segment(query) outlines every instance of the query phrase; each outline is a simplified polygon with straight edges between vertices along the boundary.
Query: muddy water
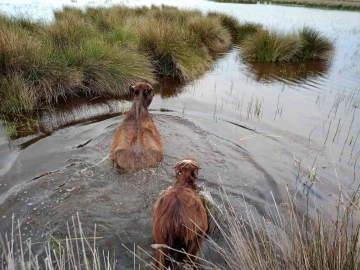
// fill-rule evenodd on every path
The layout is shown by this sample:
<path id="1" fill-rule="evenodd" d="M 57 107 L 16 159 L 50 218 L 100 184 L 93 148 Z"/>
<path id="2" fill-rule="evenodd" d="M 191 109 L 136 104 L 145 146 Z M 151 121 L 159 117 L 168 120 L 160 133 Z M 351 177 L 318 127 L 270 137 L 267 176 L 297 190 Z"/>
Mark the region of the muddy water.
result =
<path id="1" fill-rule="evenodd" d="M 360 13 L 275 6 L 222 4 L 204 1 L 183 1 L 182 6 L 227 12 L 241 19 L 262 23 L 269 27 L 292 29 L 306 25 L 313 25 L 335 40 L 336 48 L 334 58 L 329 62 L 277 65 L 244 62 L 237 48 L 224 55 L 214 64 L 213 69 L 198 80 L 188 85 L 182 86 L 170 81 L 163 82 L 155 88 L 157 93 L 150 108 L 163 139 L 165 157 L 158 167 L 134 174 L 118 173 L 107 158 L 112 137 L 116 128 L 122 121 L 122 114 L 130 105 L 129 101 L 96 99 L 90 102 L 76 100 L 42 116 L 42 133 L 8 142 L 4 128 L 0 128 L 0 223 L 1 233 L 10 229 L 12 213 L 22 223 L 24 238 L 32 237 L 33 242 L 41 242 L 50 235 L 62 237 L 66 231 L 65 225 L 78 210 L 86 232 L 90 232 L 96 222 L 100 249 L 115 250 L 119 269 L 133 268 L 133 256 L 125 252 L 121 244 L 132 247 L 134 243 L 149 250 L 151 239 L 151 215 L 153 205 L 160 191 L 170 186 L 174 178 L 173 164 L 180 158 L 191 156 L 197 158 L 202 167 L 199 182 L 205 185 L 216 201 L 220 203 L 219 184 L 220 179 L 240 213 L 245 200 L 262 215 L 267 215 L 265 204 L 273 204 L 272 194 L 278 204 L 284 199 L 286 183 L 293 193 L 297 189 L 300 207 L 306 204 L 306 192 L 318 204 L 332 204 L 340 185 L 351 190 L 359 185 L 360 117 L 359 111 L 360 101 Z M 11 1 L 0 6 L 1 11 L 12 12 L 34 9 L 32 16 L 47 17 L 54 6 L 42 1 L 21 6 Z M 316 167 L 319 180 L 313 186 L 305 180 L 311 166 Z M 114 2 L 79 2 L 72 5 L 99 4 L 110 5 Z M 205 256 L 218 260 L 206 247 Z M 132 1 L 131 5 L 141 5 L 141 1 Z M 40 250 L 41 243 L 33 248 Z"/>

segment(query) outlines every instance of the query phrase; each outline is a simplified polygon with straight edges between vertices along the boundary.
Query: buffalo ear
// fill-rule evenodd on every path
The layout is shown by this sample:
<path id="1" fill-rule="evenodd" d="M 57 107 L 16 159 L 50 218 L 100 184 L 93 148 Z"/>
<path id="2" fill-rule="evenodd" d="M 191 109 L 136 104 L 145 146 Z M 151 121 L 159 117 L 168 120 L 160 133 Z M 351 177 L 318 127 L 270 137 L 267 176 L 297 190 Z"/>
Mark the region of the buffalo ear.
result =
<path id="1" fill-rule="evenodd" d="M 132 84 L 129 86 L 129 90 L 131 93 L 134 92 L 135 88 L 135 86 L 136 85 Z"/>
<path id="2" fill-rule="evenodd" d="M 137 85 L 133 84 L 131 85 L 130 85 L 129 89 L 131 94 L 138 95 L 139 94 L 139 90 L 135 88 L 137 87 L 135 86 Z"/>

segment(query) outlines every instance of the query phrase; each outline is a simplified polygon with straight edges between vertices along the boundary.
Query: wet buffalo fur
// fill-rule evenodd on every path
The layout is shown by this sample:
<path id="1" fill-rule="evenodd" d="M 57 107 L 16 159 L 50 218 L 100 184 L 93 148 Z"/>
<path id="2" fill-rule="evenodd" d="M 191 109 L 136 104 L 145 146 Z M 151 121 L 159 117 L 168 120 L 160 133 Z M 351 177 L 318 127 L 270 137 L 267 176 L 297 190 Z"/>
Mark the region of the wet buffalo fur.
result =
<path id="1" fill-rule="evenodd" d="M 160 135 L 148 111 L 148 108 L 151 103 L 153 98 L 152 87 L 146 83 L 137 83 L 130 86 L 130 90 L 134 97 L 131 108 L 127 113 L 121 125 L 115 133 L 111 148 L 111 154 L 112 160 L 116 163 L 119 168 L 130 171 L 136 171 L 153 166 L 159 163 L 163 157 L 163 150 Z"/>
<path id="2" fill-rule="evenodd" d="M 168 269 L 178 269 L 177 262 L 187 263 L 191 265 L 191 256 L 168 249 L 161 245 L 165 245 L 173 249 L 180 250 L 189 254 L 196 256 L 200 250 L 201 245 L 208 229 L 208 218 L 206 209 L 203 202 L 198 194 L 195 182 L 197 177 L 197 173 L 200 168 L 199 164 L 194 159 L 180 160 L 175 166 L 176 176 L 176 181 L 173 187 L 161 195 L 156 202 L 153 217 L 153 232 L 152 230 L 154 244 L 159 247 L 155 249 L 155 265 L 159 270 Z"/>

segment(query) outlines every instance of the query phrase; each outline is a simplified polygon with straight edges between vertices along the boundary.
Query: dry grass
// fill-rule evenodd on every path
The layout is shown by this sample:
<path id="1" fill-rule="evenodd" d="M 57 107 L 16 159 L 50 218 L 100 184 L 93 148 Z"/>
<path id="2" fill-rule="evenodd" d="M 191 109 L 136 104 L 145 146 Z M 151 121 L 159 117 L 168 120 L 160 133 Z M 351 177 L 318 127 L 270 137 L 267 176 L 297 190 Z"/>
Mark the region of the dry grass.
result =
<path id="1" fill-rule="evenodd" d="M 94 236 L 90 237 L 86 236 L 82 228 L 81 222 L 78 213 L 76 218 L 72 217 L 72 225 L 67 224 L 68 236 L 64 239 L 51 238 L 44 247 L 43 253 L 39 256 L 37 253 L 33 253 L 31 248 L 32 244 L 30 239 L 23 241 L 21 234 L 20 221 L 17 222 L 17 226 L 15 226 L 14 215 L 12 218 L 12 229 L 10 233 L 0 237 L 0 243 L 2 248 L 1 261 L 2 269 L 9 270 L 36 270 L 40 269 L 57 270 L 73 269 L 76 270 L 101 270 L 99 269 L 110 270 L 115 269 L 115 259 L 111 256 L 109 252 L 99 252 L 96 246 L 96 239 L 101 238 L 96 236 L 96 224 L 94 231 Z"/>
<path id="2" fill-rule="evenodd" d="M 264 29 L 263 28 L 262 25 L 254 23 L 249 22 L 245 22 L 241 24 L 238 30 L 238 40 L 241 41 L 242 41 L 248 37 L 253 35 Z"/>
<path id="3" fill-rule="evenodd" d="M 196 17 L 188 19 L 190 20 L 187 23 L 188 26 L 194 34 L 198 38 L 198 42 L 199 46 L 204 46 L 211 52 L 219 52 L 227 50 L 230 46 L 232 44 L 230 31 L 223 27 L 221 22 L 217 18 L 205 17 Z"/>
<path id="4" fill-rule="evenodd" d="M 252 211 L 250 206 L 246 206 L 245 216 L 236 215 L 234 208 L 230 206 L 225 212 L 229 226 L 218 225 L 227 243 L 227 247 L 221 247 L 213 241 L 214 246 L 226 261 L 230 269 L 323 269 L 327 270 L 338 269 L 360 269 L 360 224 L 359 187 L 353 194 L 349 194 L 347 202 L 341 202 L 345 194 L 340 192 L 339 202 L 334 206 L 335 216 L 331 217 L 327 216 L 321 206 L 315 204 L 315 214 L 311 216 L 307 213 L 301 214 L 298 210 L 298 206 L 295 197 L 291 197 L 289 192 L 287 202 L 280 204 L 281 210 L 275 202 L 274 210 L 269 210 L 270 218 L 259 217 L 256 211 Z"/>
<path id="5" fill-rule="evenodd" d="M 329 216 L 323 207 L 315 203 L 313 214 L 299 212 L 299 204 L 296 199 L 296 192 L 291 197 L 289 189 L 287 201 L 278 205 L 274 200 L 274 206 L 268 206 L 268 217 L 261 216 L 248 204 L 241 202 L 244 207 L 244 214 L 239 216 L 227 195 L 225 190 L 222 186 L 223 209 L 212 217 L 225 241 L 225 245 L 219 245 L 217 240 L 207 239 L 207 245 L 220 254 L 226 265 L 220 264 L 208 258 L 198 257 L 196 262 L 191 266 L 195 269 L 257 269 L 262 270 L 291 269 L 321 269 L 328 270 L 339 269 L 356 270 L 360 269 L 360 185 L 355 192 L 350 194 L 340 189 L 334 208 L 328 209 L 334 216 Z M 21 237 L 19 222 L 17 228 L 13 227 L 10 235 L 5 234 L 5 240 L 1 235 L 2 257 L 2 263 L 6 270 L 20 269 L 25 270 L 38 269 L 40 265 L 50 270 L 57 269 L 114 269 L 116 260 L 109 255 L 99 251 L 96 246 L 96 239 L 101 238 L 96 236 L 96 224 L 93 237 L 85 236 L 78 215 L 76 223 L 73 218 L 72 225 L 68 227 L 68 234 L 65 239 L 51 240 L 44 248 L 42 255 L 38 256 L 31 251 L 31 240 L 26 240 L 24 246 Z M 133 253 L 133 255 L 145 264 L 150 263 L 151 257 L 144 249 L 137 247 L 141 252 L 148 255 L 149 261 Z M 312 168 L 304 178 L 304 184 L 313 172 Z M 156 244 L 152 248 L 158 248 Z"/>
<path id="6" fill-rule="evenodd" d="M 141 50 L 149 54 L 153 60 L 157 73 L 166 76 L 177 78 L 184 82 L 193 80 L 197 78 L 205 72 L 210 67 L 211 59 L 204 47 L 200 47 L 198 46 L 196 37 L 183 26 L 176 23 L 170 23 L 166 20 L 153 18 L 141 25 L 139 29 L 140 43 Z"/>
<path id="7" fill-rule="evenodd" d="M 262 30 L 259 26 L 254 28 L 254 34 L 249 34 L 247 38 L 246 37 L 241 45 L 243 59 L 247 60 L 269 62 L 287 62 L 309 60 L 329 60 L 333 53 L 334 47 L 331 41 L 327 38 L 323 36 L 316 30 L 309 27 L 305 27 L 297 33 L 291 33 L 287 34 L 274 30 Z"/>
<path id="8" fill-rule="evenodd" d="M 0 113 L 18 120 L 40 109 L 46 108 L 73 96 L 121 96 L 127 93 L 127 84 L 140 80 L 154 83 L 158 77 L 169 76 L 184 82 L 192 81 L 206 72 L 210 68 L 213 58 L 209 55 L 226 50 L 231 44 L 230 32 L 219 19 L 209 17 L 196 10 L 180 10 L 169 6 L 131 8 L 120 6 L 109 8 L 89 8 L 85 11 L 67 6 L 55 12 L 55 21 L 48 25 L 37 23 L 23 17 L 16 18 L 0 17 Z"/>
<path id="9" fill-rule="evenodd" d="M 224 27 L 229 30 L 231 34 L 234 39 L 236 40 L 240 31 L 240 28 L 241 26 L 237 18 L 234 17 L 224 13 L 214 12 L 209 12 L 208 15 L 208 17 L 213 18 L 218 18 L 220 21 L 223 27 Z"/>
<path id="10" fill-rule="evenodd" d="M 242 55 L 244 59 L 258 61 L 273 62 L 292 61 L 295 57 L 301 50 L 303 43 L 300 37 L 292 34 L 285 34 L 274 30 L 272 31 L 262 30 L 250 36 L 244 40 L 241 47 L 242 49 Z"/>
<path id="11" fill-rule="evenodd" d="M 309 27 L 305 27 L 299 31 L 299 35 L 303 41 L 303 46 L 298 58 L 306 60 L 306 59 L 317 60 L 326 60 L 330 58 L 332 53 L 334 49 L 334 46 L 329 38 L 322 36 L 320 32 Z"/>

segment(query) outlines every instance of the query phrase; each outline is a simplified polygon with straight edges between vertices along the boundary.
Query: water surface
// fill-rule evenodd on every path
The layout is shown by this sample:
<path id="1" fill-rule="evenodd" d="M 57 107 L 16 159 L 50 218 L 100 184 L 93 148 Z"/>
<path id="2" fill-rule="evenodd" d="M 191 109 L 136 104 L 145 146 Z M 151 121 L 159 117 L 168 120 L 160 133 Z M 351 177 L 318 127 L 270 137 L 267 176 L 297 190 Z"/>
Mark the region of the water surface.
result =
<path id="1" fill-rule="evenodd" d="M 96 99 L 92 101 L 74 100 L 42 115 L 42 133 L 9 141 L 3 128 L 0 128 L 0 222 L 1 233 L 10 229 L 12 213 L 22 223 L 24 237 L 32 237 L 33 242 L 42 241 L 50 234 L 65 234 L 66 224 L 78 210 L 87 233 L 98 223 L 97 234 L 103 238 L 99 241 L 100 249 L 115 249 L 119 270 L 132 267 L 133 257 L 123 250 L 121 243 L 131 247 L 134 243 L 149 250 L 151 242 L 151 215 L 153 205 L 159 193 L 174 181 L 173 165 L 183 157 L 195 157 L 201 165 L 199 182 L 205 185 L 217 202 L 222 201 L 218 190 L 220 178 L 240 214 L 244 200 L 266 217 L 266 204 L 273 205 L 272 193 L 277 203 L 281 203 L 286 194 L 285 185 L 294 193 L 297 189 L 300 208 L 305 209 L 307 190 L 311 199 L 310 209 L 315 201 L 319 205 L 333 204 L 338 192 L 338 185 L 351 190 L 359 185 L 360 125 L 359 113 L 360 99 L 360 13 L 278 6 L 225 4 L 197 0 L 181 2 L 181 7 L 220 11 L 231 14 L 240 19 L 264 24 L 267 28 L 280 28 L 290 32 L 307 24 L 315 27 L 334 40 L 336 48 L 334 56 L 329 62 L 309 62 L 294 64 L 268 64 L 243 62 L 240 51 L 233 49 L 216 61 L 212 69 L 197 81 L 184 86 L 168 80 L 156 86 L 157 93 L 150 108 L 163 140 L 165 157 L 158 167 L 133 174 L 118 173 L 107 157 L 113 134 L 123 118 L 123 112 L 130 107 L 129 101 Z M 35 19 L 51 20 L 52 9 L 66 4 L 82 7 L 86 5 L 113 5 L 117 1 L 60 1 L 55 4 L 48 1 L 5 1 L 0 4 L 0 11 L 8 13 L 25 12 Z M 320 180 L 313 186 L 305 178 L 313 165 Z M 127 1 L 128 6 L 155 3 L 177 4 L 170 1 Z M 214 258 L 209 249 L 205 248 L 205 255 Z"/>

